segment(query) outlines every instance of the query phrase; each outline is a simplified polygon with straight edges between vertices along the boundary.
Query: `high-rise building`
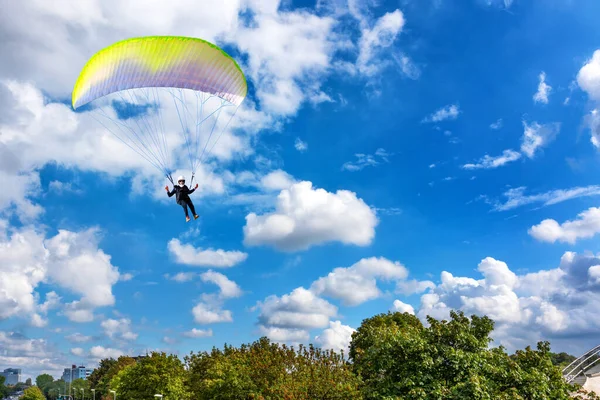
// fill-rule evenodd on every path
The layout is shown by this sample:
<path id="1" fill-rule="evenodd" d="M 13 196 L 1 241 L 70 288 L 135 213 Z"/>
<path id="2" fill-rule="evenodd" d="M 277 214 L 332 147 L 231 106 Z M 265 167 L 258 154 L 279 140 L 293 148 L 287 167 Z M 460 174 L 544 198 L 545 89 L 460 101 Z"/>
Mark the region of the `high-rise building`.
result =
<path id="1" fill-rule="evenodd" d="M 87 379 L 92 372 L 92 369 L 87 368 L 84 366 L 80 366 L 72 365 L 71 368 L 65 368 L 62 375 L 62 379 L 66 382 L 71 382 L 71 380 L 80 379 Z"/>
<path id="2" fill-rule="evenodd" d="M 9 368 L 1 372 L 0 375 L 5 377 L 5 385 L 16 385 L 17 383 L 21 381 L 21 369 Z"/>

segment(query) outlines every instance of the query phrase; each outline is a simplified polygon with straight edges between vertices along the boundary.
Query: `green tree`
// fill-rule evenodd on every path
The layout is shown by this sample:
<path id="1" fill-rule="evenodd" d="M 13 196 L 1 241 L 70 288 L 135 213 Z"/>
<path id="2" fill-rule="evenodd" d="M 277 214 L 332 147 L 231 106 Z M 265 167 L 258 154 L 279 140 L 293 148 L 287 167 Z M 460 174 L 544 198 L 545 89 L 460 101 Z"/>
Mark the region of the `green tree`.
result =
<path id="1" fill-rule="evenodd" d="M 90 385 L 88 381 L 81 378 L 77 378 L 79 379 L 74 379 L 72 383 L 71 384 L 71 394 L 73 397 L 73 399 L 83 399 L 83 397 L 86 393 L 88 398 L 89 398 L 90 392 Z M 82 391 L 83 388 L 83 393 Z"/>
<path id="2" fill-rule="evenodd" d="M 48 392 L 45 390 L 46 386 L 47 386 L 53 382 L 54 382 L 54 378 L 51 375 L 47 374 L 41 374 L 36 377 L 36 386 L 45 394 Z"/>
<path id="3" fill-rule="evenodd" d="M 451 312 L 449 321 L 441 321 L 428 317 L 429 327 L 424 327 L 413 315 L 394 313 L 382 314 L 365 320 L 353 335 L 350 352 L 354 369 L 364 380 L 363 392 L 366 399 L 474 399 L 567 400 L 575 389 L 564 381 L 560 369 L 552 364 L 549 343 L 539 343 L 537 350 L 527 348 L 510 358 L 502 347 L 489 349 L 490 335 L 494 327 L 494 322 L 490 318 L 473 316 L 469 319 L 461 312 Z"/>
<path id="4" fill-rule="evenodd" d="M 177 356 L 164 353 L 153 352 L 149 357 L 142 358 L 136 363 L 120 371 L 110 382 L 110 388 L 116 391 L 117 395 L 117 399 L 126 400 L 153 399 L 155 394 L 162 394 L 165 400 L 186 400 L 188 396 L 185 385 L 186 375 L 186 371 L 183 364 Z"/>
<path id="5" fill-rule="evenodd" d="M 136 362 L 134 358 L 126 356 L 120 356 L 117 360 L 107 361 L 105 366 L 101 361 L 99 367 L 100 371 L 95 375 L 94 380 L 98 379 L 97 382 L 94 386 L 94 381 L 90 380 L 90 387 L 96 389 L 97 399 L 106 398 L 110 397 L 109 392 L 111 381 L 119 372 L 127 368 L 136 364 Z M 93 375 L 96 371 L 95 369 L 91 375 Z"/>
<path id="6" fill-rule="evenodd" d="M 117 360 L 111 358 L 101 359 L 97 368 L 93 370 L 87 380 L 90 382 L 90 388 L 96 388 L 101 380 L 108 372 L 113 366 L 117 364 Z"/>
<path id="7" fill-rule="evenodd" d="M 39 388 L 35 386 L 32 386 L 26 389 L 25 388 L 23 395 L 18 399 L 23 400 L 46 400 L 45 396 Z"/>
<path id="8" fill-rule="evenodd" d="M 574 356 L 564 352 L 558 353 L 554 353 L 550 352 L 550 357 L 552 361 L 553 365 L 560 366 L 558 367 L 564 368 L 574 361 L 577 357 Z"/>
<path id="9" fill-rule="evenodd" d="M 9 394 L 9 390 L 5 385 L 5 380 L 6 378 L 4 376 L 0 376 L 0 399 L 4 399 L 3 398 L 8 396 Z"/>
<path id="10" fill-rule="evenodd" d="M 353 374 L 343 356 L 332 351 L 326 351 L 310 346 L 300 346 L 299 350 L 271 342 L 264 337 L 249 345 L 243 345 L 239 348 L 226 345 L 222 351 L 215 348 L 210 352 L 193 353 L 185 358 L 189 372 L 189 391 L 193 399 L 360 399 L 359 381 Z"/>

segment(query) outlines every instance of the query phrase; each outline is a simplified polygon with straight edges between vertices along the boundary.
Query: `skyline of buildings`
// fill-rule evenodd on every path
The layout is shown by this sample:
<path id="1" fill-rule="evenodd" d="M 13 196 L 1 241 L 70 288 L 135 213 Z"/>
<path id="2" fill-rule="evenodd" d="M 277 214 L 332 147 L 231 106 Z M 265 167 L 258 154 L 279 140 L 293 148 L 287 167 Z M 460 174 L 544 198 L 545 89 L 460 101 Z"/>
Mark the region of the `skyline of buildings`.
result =
<path id="1" fill-rule="evenodd" d="M 65 382 L 70 383 L 72 378 L 74 380 L 79 378 L 83 379 L 87 379 L 93 370 L 84 366 L 77 366 L 74 364 L 69 368 L 65 368 L 61 377 Z"/>
<path id="2" fill-rule="evenodd" d="M 21 382 L 21 374 L 22 370 L 19 368 L 6 368 L 8 369 L 4 369 L 4 371 L 0 373 L 0 375 L 5 377 L 5 380 L 4 385 L 15 385 L 19 382 Z"/>

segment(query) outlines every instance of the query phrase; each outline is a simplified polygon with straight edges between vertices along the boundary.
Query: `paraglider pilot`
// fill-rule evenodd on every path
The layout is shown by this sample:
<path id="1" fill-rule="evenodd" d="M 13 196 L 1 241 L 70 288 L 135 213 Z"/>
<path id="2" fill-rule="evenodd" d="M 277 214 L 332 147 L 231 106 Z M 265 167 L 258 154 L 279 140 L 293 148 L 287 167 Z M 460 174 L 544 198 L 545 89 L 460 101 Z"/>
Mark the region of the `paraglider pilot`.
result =
<path id="1" fill-rule="evenodd" d="M 198 184 L 195 185 L 194 189 L 189 189 L 185 184 L 185 179 L 182 175 L 178 179 L 178 185 L 175 185 L 172 191 L 169 191 L 168 184 L 165 188 L 169 197 L 172 197 L 175 193 L 176 197 L 176 202 L 184 208 L 186 218 L 186 222 L 190 222 L 190 218 L 188 212 L 188 206 L 196 220 L 199 216 L 195 213 L 195 208 L 189 196 L 191 194 L 198 188 Z"/>

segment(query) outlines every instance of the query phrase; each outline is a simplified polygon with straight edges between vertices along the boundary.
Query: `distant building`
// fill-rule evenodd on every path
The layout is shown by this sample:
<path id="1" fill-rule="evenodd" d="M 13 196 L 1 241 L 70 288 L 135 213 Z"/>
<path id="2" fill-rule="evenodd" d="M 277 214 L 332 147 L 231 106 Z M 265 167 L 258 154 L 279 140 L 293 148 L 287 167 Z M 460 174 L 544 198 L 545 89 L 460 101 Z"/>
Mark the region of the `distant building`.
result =
<path id="1" fill-rule="evenodd" d="M 84 366 L 80 366 L 72 365 L 72 368 L 65 368 L 62 375 L 62 379 L 66 382 L 71 382 L 71 380 L 80 379 L 87 379 L 92 372 L 92 369 L 87 368 Z"/>
<path id="2" fill-rule="evenodd" d="M 5 385 L 15 385 L 19 382 L 21 381 L 21 369 L 8 368 L 1 372 L 0 375 L 5 377 Z"/>

